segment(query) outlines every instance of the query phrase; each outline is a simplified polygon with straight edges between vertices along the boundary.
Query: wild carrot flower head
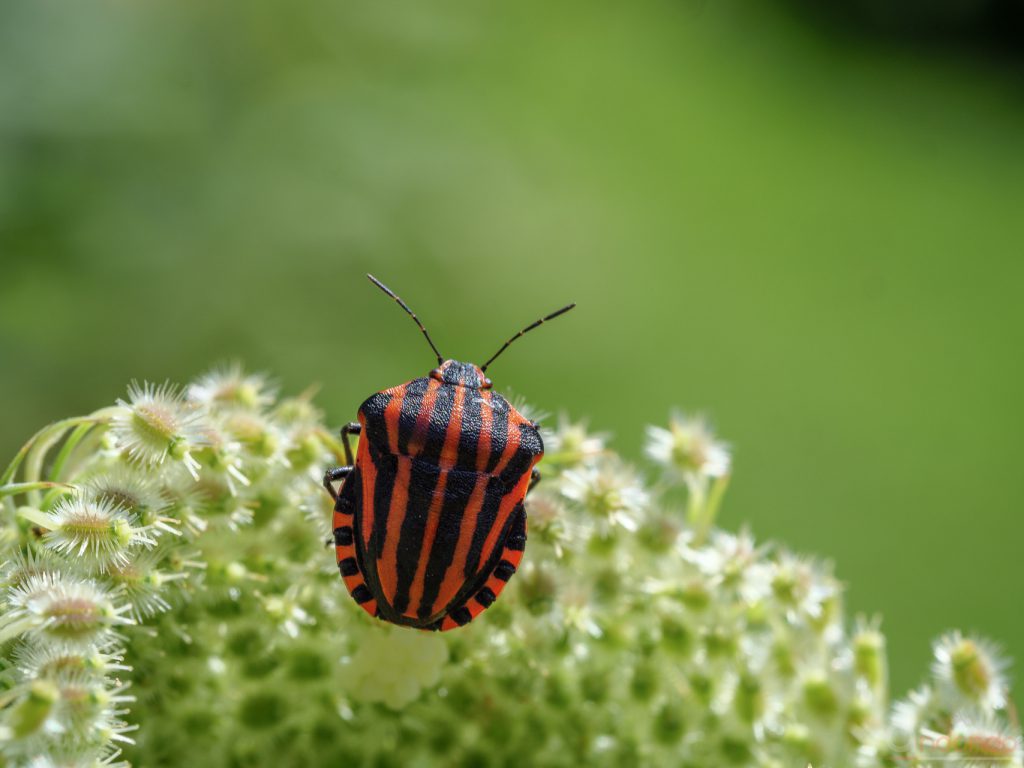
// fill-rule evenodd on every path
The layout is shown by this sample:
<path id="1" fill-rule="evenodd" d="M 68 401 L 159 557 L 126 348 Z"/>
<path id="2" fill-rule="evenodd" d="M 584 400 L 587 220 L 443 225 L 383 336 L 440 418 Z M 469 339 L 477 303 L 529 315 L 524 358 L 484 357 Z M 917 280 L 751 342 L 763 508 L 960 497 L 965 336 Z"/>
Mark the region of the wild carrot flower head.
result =
<path id="1" fill-rule="evenodd" d="M 47 531 L 43 537 L 44 545 L 66 556 L 77 558 L 82 562 L 100 570 L 127 564 L 132 551 L 142 547 L 153 547 L 156 542 L 148 528 L 139 524 L 138 517 L 108 497 L 90 499 L 86 496 L 77 495 L 63 498 L 51 511 L 40 516 Z"/>
<path id="2" fill-rule="evenodd" d="M 0 582 L 0 650 L 7 648 L 0 720 L 0 763 L 37 766 L 122 766 L 117 748 L 131 739 L 125 708 L 147 735 L 126 753 L 139 764 L 214 762 L 250 766 L 316 762 L 359 765 L 512 764 L 839 766 L 874 768 L 945 763 L 1020 766 L 1019 734 L 1009 721 L 1003 661 L 988 643 L 952 634 L 939 642 L 930 683 L 890 709 L 884 639 L 878 622 L 844 622 L 840 586 L 821 562 L 712 527 L 730 472 L 729 452 L 701 420 L 675 415 L 668 427 L 649 430 L 648 452 L 682 488 L 650 483 L 580 424 L 562 419 L 546 441 L 543 482 L 527 498 L 530 545 L 500 597 L 469 627 L 440 634 L 386 626 L 364 613 L 340 583 L 329 536 L 332 503 L 319 483 L 325 469 L 341 460 L 340 442 L 305 395 L 275 404 L 264 380 L 229 367 L 195 382 L 186 401 L 173 388 L 135 385 L 127 402 L 73 423 L 40 461 L 27 459 L 26 493 L 0 498 L 10 546 Z M 124 688 L 129 677 L 138 702 Z"/>
<path id="3" fill-rule="evenodd" d="M 119 409 L 112 422 L 111 431 L 117 444 L 136 463 L 142 466 L 158 465 L 170 458 L 181 462 L 196 478 L 200 466 L 191 454 L 204 442 L 201 428 L 202 414 L 194 403 L 188 402 L 177 388 L 167 383 L 158 386 L 148 382 L 141 385 L 134 381 L 129 388 L 129 401 L 118 400 Z"/>
<path id="4" fill-rule="evenodd" d="M 66 671 L 87 672 L 97 677 L 101 677 L 108 674 L 129 671 L 130 667 L 123 664 L 123 656 L 119 650 L 113 649 L 103 651 L 97 650 L 84 654 L 76 650 L 56 645 L 40 645 L 21 643 L 15 648 L 14 659 L 19 670 L 28 677 L 38 677 L 53 678 Z"/>
<path id="5" fill-rule="evenodd" d="M 258 411 L 272 404 L 275 400 L 276 392 L 264 375 L 246 373 L 239 363 L 235 362 L 214 369 L 198 378 L 187 390 L 189 399 L 208 406 L 239 407 Z"/>
<path id="6" fill-rule="evenodd" d="M 639 525 L 638 516 L 648 500 L 648 495 L 634 473 L 623 465 L 610 463 L 600 467 L 584 466 L 564 471 L 561 493 L 568 499 L 578 504 L 599 520 L 604 520 L 630 531 L 635 531 Z"/>
<path id="7" fill-rule="evenodd" d="M 950 704 L 965 703 L 998 709 L 1005 706 L 1008 687 L 1005 671 L 1008 664 L 994 645 L 986 640 L 963 635 L 959 632 L 951 632 L 935 642 L 933 671 L 939 684 L 938 693 Z"/>
<path id="8" fill-rule="evenodd" d="M 129 607 L 128 614 L 135 623 L 140 623 L 160 613 L 170 610 L 171 605 L 166 585 L 172 582 L 178 582 L 187 578 L 184 570 L 176 571 L 162 568 L 161 563 L 171 564 L 166 554 L 157 549 L 144 552 L 128 560 L 114 564 L 107 573 L 110 582 L 118 589 L 118 593 Z"/>
<path id="9" fill-rule="evenodd" d="M 113 597 L 107 590 L 90 580 L 52 573 L 32 577 L 23 584 L 10 590 L 8 597 L 8 611 L 4 619 L 6 630 L 14 634 L 29 633 L 46 638 L 48 642 L 67 647 L 103 647 L 114 635 L 114 628 L 131 622 L 125 615 L 128 609 L 126 605 L 115 603 Z"/>
<path id="10" fill-rule="evenodd" d="M 81 488 L 82 497 L 94 503 L 110 503 L 137 517 L 145 525 L 155 525 L 165 532 L 177 532 L 166 527 L 167 520 L 163 515 L 171 503 L 165 498 L 147 470 L 129 465 L 116 465 L 109 470 L 98 474 L 84 481 Z"/>
<path id="11" fill-rule="evenodd" d="M 2 565 L 2 585 L 7 588 L 19 587 L 35 576 L 48 576 L 59 570 L 59 564 L 51 550 L 44 548 L 38 548 L 25 551 L 19 550 L 9 557 Z"/>
<path id="12" fill-rule="evenodd" d="M 647 428 L 648 441 L 646 449 L 648 456 L 672 474 L 686 479 L 723 477 L 729 473 L 731 460 L 727 445 L 717 440 L 703 416 L 688 417 L 680 412 L 673 412 L 667 429 L 653 426 Z"/>
<path id="13" fill-rule="evenodd" d="M 895 740 L 905 745 L 913 742 L 918 736 L 920 730 L 927 721 L 934 710 L 935 695 L 933 689 L 927 684 L 912 691 L 904 698 L 894 704 L 890 720 Z"/>
<path id="14" fill-rule="evenodd" d="M 553 431 L 544 433 L 547 462 L 563 466 L 573 466 L 581 464 L 593 464 L 604 452 L 607 439 L 605 434 L 589 432 L 585 421 L 572 422 L 565 414 L 560 414 L 558 420 L 557 428 Z"/>

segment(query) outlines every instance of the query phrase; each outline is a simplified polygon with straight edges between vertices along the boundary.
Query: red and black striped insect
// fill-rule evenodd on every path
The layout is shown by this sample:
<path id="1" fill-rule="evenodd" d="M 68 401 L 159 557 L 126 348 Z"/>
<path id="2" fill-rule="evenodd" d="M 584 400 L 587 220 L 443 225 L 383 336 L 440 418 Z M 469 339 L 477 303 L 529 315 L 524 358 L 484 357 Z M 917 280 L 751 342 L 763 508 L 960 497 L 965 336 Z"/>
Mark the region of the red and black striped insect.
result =
<path id="1" fill-rule="evenodd" d="M 371 274 L 369 279 L 392 298 L 413 318 L 437 357 L 438 365 L 429 375 L 374 394 L 359 407 L 358 420 L 341 428 L 347 466 L 327 470 L 323 483 L 334 500 L 333 531 L 339 570 L 352 597 L 370 614 L 391 623 L 428 630 L 447 630 L 466 624 L 491 605 L 519 566 L 526 543 L 525 495 L 540 477 L 536 467 L 544 452 L 538 424 L 526 418 L 495 391 L 484 371 L 516 338 L 575 307 L 573 303 L 534 322 L 508 340 L 482 367 L 444 358 L 411 308 Z M 360 435 L 354 462 L 348 438 Z M 332 483 L 344 480 L 337 494 Z"/>

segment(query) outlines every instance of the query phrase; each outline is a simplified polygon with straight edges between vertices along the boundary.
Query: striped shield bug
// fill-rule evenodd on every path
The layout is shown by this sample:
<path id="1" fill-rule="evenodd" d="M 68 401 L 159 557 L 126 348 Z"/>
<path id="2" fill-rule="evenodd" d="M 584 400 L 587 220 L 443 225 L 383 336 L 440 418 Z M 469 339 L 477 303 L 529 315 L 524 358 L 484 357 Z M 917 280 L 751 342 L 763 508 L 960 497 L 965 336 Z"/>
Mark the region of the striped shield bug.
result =
<path id="1" fill-rule="evenodd" d="M 525 493 L 540 479 L 536 466 L 544 453 L 537 423 L 527 419 L 494 390 L 485 373 L 489 365 L 517 338 L 575 307 L 572 303 L 538 320 L 511 337 L 483 366 L 443 358 L 422 323 L 402 299 L 370 274 L 369 279 L 396 302 L 413 319 L 437 357 L 437 366 L 428 375 L 371 395 L 358 409 L 358 420 L 341 428 L 347 466 L 327 470 L 323 484 L 334 500 L 333 529 L 338 567 L 351 596 L 370 614 L 390 623 L 428 630 L 448 630 L 466 624 L 491 605 L 520 564 L 526 541 Z M 360 436 L 354 460 L 349 441 L 352 435 Z"/>

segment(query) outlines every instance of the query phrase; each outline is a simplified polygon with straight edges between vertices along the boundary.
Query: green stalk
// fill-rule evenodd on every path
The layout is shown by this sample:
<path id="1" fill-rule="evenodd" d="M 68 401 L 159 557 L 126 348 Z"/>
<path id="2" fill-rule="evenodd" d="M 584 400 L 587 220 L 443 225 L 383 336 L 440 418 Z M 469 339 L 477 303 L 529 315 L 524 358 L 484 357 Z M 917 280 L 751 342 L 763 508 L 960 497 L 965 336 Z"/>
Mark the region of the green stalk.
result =
<path id="1" fill-rule="evenodd" d="M 97 423 L 92 422 L 89 422 L 78 425 L 65 441 L 55 459 L 50 474 L 55 481 L 60 479 L 65 465 L 70 454 L 82 439 Z"/>
<path id="2" fill-rule="evenodd" d="M 71 489 L 72 486 L 62 483 L 47 481 L 35 481 L 33 482 L 13 483 L 6 485 L 0 487 L 0 497 L 12 496 L 24 493 L 34 492 L 47 489 Z"/>

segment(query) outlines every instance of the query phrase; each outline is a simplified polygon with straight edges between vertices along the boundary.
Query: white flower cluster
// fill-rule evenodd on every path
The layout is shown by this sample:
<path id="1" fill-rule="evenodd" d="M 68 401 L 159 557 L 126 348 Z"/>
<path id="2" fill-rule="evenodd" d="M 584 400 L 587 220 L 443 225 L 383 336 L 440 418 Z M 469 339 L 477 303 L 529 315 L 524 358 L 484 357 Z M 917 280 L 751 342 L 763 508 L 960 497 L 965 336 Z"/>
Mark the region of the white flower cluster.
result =
<path id="1" fill-rule="evenodd" d="M 397 628 L 387 628 L 377 642 L 360 645 L 346 666 L 350 668 L 346 688 L 366 702 L 380 701 L 393 710 L 400 710 L 418 698 L 424 689 L 432 689 L 439 682 L 442 668 L 448 658 L 447 645 L 437 634 L 414 632 Z"/>
<path id="2" fill-rule="evenodd" d="M 947 764 L 973 766 L 1003 765 L 1019 767 L 1024 764 L 1021 734 L 1009 697 L 1009 683 L 1005 673 L 1008 663 L 993 644 L 981 638 L 968 637 L 955 630 L 936 641 L 933 650 L 932 680 L 895 705 L 891 719 L 886 728 L 871 734 L 861 751 L 862 766 L 885 765 L 884 759 L 900 759 L 912 765 Z"/>
<path id="3" fill-rule="evenodd" d="M 264 380 L 227 367 L 186 388 L 134 386 L 127 403 L 42 431 L 0 481 L 8 546 L 0 628 L 8 686 L 0 705 L 0 755 L 13 765 L 150 765 L 559 766 L 806 766 L 1003 765 L 1024 768 L 1002 657 L 984 640 L 951 632 L 936 643 L 929 683 L 891 706 L 885 641 L 878 619 L 846 621 L 841 588 L 826 564 L 713 526 L 731 471 L 730 452 L 703 420 L 674 413 L 667 429 L 650 428 L 647 454 L 658 468 L 653 482 L 606 447 L 605 438 L 563 418 L 545 440 L 544 481 L 528 496 L 528 545 L 525 559 L 499 599 L 467 627 L 436 635 L 395 628 L 366 616 L 343 589 L 328 545 L 330 502 L 317 481 L 340 447 L 304 397 L 279 402 Z"/>
<path id="4" fill-rule="evenodd" d="M 208 562 L 198 547 L 201 533 L 251 522 L 265 495 L 289 495 L 297 504 L 319 505 L 317 478 L 333 440 L 322 433 L 318 415 L 304 398 L 276 403 L 264 380 L 231 367 L 206 375 L 185 393 L 169 385 L 131 384 L 128 399 L 88 417 L 61 422 L 38 433 L 5 470 L 0 486 L 6 548 L 2 573 L 0 635 L 7 664 L 0 717 L 0 763 L 5 765 L 126 766 L 121 750 L 134 744 L 135 727 L 124 719 L 135 697 L 127 693 L 132 667 L 125 663 L 137 627 L 182 604 L 181 595 L 201 589 Z"/>

